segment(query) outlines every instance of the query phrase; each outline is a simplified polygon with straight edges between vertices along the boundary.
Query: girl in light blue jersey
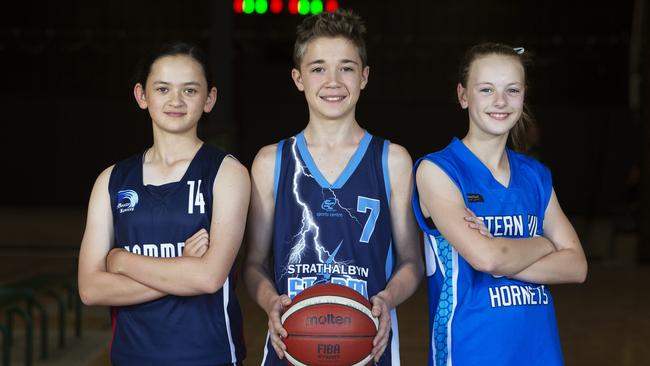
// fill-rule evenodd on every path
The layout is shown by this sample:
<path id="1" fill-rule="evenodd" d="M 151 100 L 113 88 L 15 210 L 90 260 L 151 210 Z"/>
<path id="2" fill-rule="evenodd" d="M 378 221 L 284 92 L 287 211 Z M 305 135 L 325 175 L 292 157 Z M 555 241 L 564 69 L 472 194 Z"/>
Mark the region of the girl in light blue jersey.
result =
<path id="1" fill-rule="evenodd" d="M 586 279 L 587 265 L 580 242 L 571 224 L 563 212 L 553 189 L 550 171 L 539 162 L 521 153 L 525 150 L 526 125 L 532 120 L 525 107 L 526 79 L 525 65 L 527 56 L 523 49 L 514 49 L 504 45 L 488 43 L 472 47 L 466 54 L 461 66 L 457 94 L 460 106 L 468 111 L 469 127 L 467 134 L 460 140 L 456 138 L 443 150 L 425 156 L 416 162 L 416 189 L 412 200 L 416 217 L 425 237 L 426 264 L 429 288 L 430 329 L 431 333 L 429 365 L 530 365 L 563 365 L 552 297 L 546 285 L 562 283 L 579 283 Z"/>

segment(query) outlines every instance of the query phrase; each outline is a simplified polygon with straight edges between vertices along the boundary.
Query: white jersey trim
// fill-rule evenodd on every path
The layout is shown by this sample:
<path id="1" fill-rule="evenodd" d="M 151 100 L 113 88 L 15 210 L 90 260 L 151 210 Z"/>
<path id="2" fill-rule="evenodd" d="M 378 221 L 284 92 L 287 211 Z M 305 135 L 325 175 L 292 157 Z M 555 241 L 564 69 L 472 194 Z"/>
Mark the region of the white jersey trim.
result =
<path id="1" fill-rule="evenodd" d="M 435 252 L 433 248 L 433 245 L 431 241 L 430 235 L 425 233 L 423 237 L 423 244 L 424 248 L 425 260 L 426 275 L 427 277 L 435 275 L 438 267 L 439 267 Z M 443 272 L 442 269 L 441 267 L 441 272 Z"/>
<path id="2" fill-rule="evenodd" d="M 400 366 L 399 338 L 398 326 L 396 309 L 392 309 L 390 313 L 391 317 L 392 338 L 391 343 L 391 366 Z"/>
<path id="3" fill-rule="evenodd" d="M 438 263 L 438 267 L 441 269 L 441 273 L 443 277 L 446 277 L 446 272 L 447 268 L 444 266 L 442 261 L 441 261 L 437 243 L 437 240 L 434 235 L 430 234 L 428 234 L 430 241 L 431 247 L 432 247 L 435 254 L 435 259 Z"/>
<path id="4" fill-rule="evenodd" d="M 233 341 L 230 325 L 230 321 L 228 313 L 229 295 L 229 278 L 227 278 L 223 285 L 222 289 L 223 297 L 223 302 L 224 318 L 228 337 L 230 349 L 231 357 L 231 362 L 236 363 L 237 361 L 234 342 Z"/>
<path id="5" fill-rule="evenodd" d="M 452 351 L 453 353 L 452 344 L 452 336 L 453 322 L 457 305 L 457 289 L 459 269 L 458 262 L 458 253 L 453 247 L 451 248 L 452 254 L 452 267 L 453 299 L 453 305 L 447 331 L 448 332 L 447 341 L 448 352 L 447 357 L 448 363 L 447 361 L 448 366 L 453 366 L 452 357 Z"/>
<path id="6" fill-rule="evenodd" d="M 264 343 L 264 348 L 263 357 L 261 362 L 261 366 L 263 366 L 266 362 L 266 360 L 268 356 L 268 348 L 271 346 L 269 345 L 270 339 L 270 334 L 267 330 L 267 334 L 266 339 Z"/>

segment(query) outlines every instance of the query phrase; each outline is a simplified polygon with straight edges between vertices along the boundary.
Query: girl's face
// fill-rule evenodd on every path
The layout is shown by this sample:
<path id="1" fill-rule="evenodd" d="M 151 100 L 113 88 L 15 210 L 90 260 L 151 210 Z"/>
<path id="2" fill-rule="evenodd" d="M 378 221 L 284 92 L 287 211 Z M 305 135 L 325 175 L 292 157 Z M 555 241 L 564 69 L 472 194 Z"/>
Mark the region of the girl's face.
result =
<path id="1" fill-rule="evenodd" d="M 476 59 L 471 63 L 465 88 L 459 83 L 457 87 L 458 99 L 463 109 L 468 109 L 470 124 L 470 132 L 490 136 L 498 136 L 507 135 L 512 127 L 517 123 L 523 111 L 525 88 L 525 75 L 523 65 L 514 57 L 494 54 L 490 54 Z"/>
<path id="2" fill-rule="evenodd" d="M 168 132 L 180 133 L 194 130 L 203 112 L 209 112 L 215 104 L 217 91 L 214 87 L 208 91 L 207 81 L 201 64 L 189 56 L 185 55 L 163 56 L 153 63 L 144 88 L 140 83 L 136 84 L 134 91 L 137 102 L 142 109 L 148 109 L 153 122 L 154 126 Z"/>

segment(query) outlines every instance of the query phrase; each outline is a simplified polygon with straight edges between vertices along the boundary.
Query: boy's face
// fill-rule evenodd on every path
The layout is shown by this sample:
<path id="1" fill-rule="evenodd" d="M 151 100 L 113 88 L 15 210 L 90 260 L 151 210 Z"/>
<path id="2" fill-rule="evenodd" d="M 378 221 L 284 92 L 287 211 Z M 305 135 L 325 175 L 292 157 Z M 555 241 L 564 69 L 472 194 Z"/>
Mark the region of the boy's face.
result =
<path id="1" fill-rule="evenodd" d="M 354 43 L 342 37 L 331 38 L 325 37 L 320 37 L 313 40 L 307 45 L 299 70 L 292 69 L 292 77 L 298 89 L 304 92 L 310 112 L 310 120 L 315 119 L 338 120 L 350 117 L 354 118 L 355 107 L 361 91 L 367 84 L 369 70 L 368 66 L 363 67 L 358 50 Z"/>

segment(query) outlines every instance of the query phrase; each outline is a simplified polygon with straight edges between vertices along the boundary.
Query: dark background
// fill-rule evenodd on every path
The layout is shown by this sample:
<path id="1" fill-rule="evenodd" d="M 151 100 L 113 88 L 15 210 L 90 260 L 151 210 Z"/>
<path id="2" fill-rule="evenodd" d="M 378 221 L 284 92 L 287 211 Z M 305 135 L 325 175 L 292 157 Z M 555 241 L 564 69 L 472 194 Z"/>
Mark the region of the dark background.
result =
<path id="1" fill-rule="evenodd" d="M 113 1 L 24 2 L 5 9 L 0 30 L 0 57 L 5 73 L 0 90 L 0 108 L 4 127 L 0 155 L 6 176 L 0 205 L 85 205 L 95 177 L 103 169 L 118 160 L 145 149 L 152 142 L 148 115 L 137 107 L 132 96 L 134 66 L 150 48 L 165 41 L 181 39 L 201 44 L 210 55 L 217 72 L 222 74 L 218 84 L 221 94 L 215 112 L 201 127 L 202 137 L 234 152 L 248 167 L 258 148 L 295 133 L 305 126 L 308 118 L 305 101 L 290 79 L 293 32 L 302 15 L 233 15 L 231 0 L 182 2 L 161 1 L 151 2 Z M 382 1 L 340 0 L 341 7 L 353 7 L 367 21 L 370 79 L 358 106 L 358 121 L 366 128 L 406 147 L 414 158 L 445 146 L 453 136 L 463 136 L 468 119 L 454 100 L 458 60 L 467 47 L 482 41 L 494 41 L 523 47 L 534 55 L 534 68 L 530 70 L 528 100 L 541 128 L 541 142 L 535 152 L 553 171 L 555 188 L 567 213 L 591 216 L 611 213 L 626 200 L 625 185 L 630 168 L 640 163 L 641 127 L 628 108 L 629 92 L 630 39 L 634 1 L 601 2 L 585 1 Z"/>
<path id="2" fill-rule="evenodd" d="M 370 77 L 357 108 L 357 120 L 369 131 L 406 147 L 414 159 L 446 146 L 453 136 L 462 137 L 468 127 L 467 115 L 456 103 L 457 68 L 461 55 L 471 45 L 488 40 L 523 47 L 534 56 L 534 67 L 528 71 L 527 100 L 538 121 L 541 140 L 532 153 L 552 169 L 555 190 L 579 235 L 590 262 L 586 284 L 552 286 L 567 365 L 643 365 L 650 361 L 650 293 L 644 289 L 650 275 L 650 259 L 650 92 L 649 1 L 412 0 L 408 1 L 339 0 L 340 6 L 356 10 L 366 21 Z M 290 79 L 294 30 L 303 17 L 295 15 L 233 15 L 231 0 L 174 1 L 76 1 L 60 2 L 5 2 L 0 5 L 0 61 L 3 72 L 0 81 L 0 285 L 39 274 L 75 270 L 87 202 L 96 176 L 110 164 L 146 149 L 152 142 L 149 115 L 137 107 L 132 94 L 136 64 L 152 48 L 172 39 L 200 44 L 209 54 L 220 94 L 215 109 L 200 123 L 200 137 L 234 153 L 248 168 L 260 147 L 297 133 L 307 124 L 308 112 L 304 98 Z M 425 357 L 425 285 L 398 309 L 403 338 L 402 353 L 414 357 L 404 365 L 420 365 Z M 267 317 L 238 287 L 244 312 L 250 365 L 259 357 Z M 103 352 L 95 365 L 106 365 L 110 330 L 104 308 L 100 308 L 95 322 L 107 341 L 91 346 L 68 347 L 88 354 L 93 348 Z M 95 328 L 87 319 L 88 334 Z M 83 310 L 90 315 L 95 307 Z"/>

